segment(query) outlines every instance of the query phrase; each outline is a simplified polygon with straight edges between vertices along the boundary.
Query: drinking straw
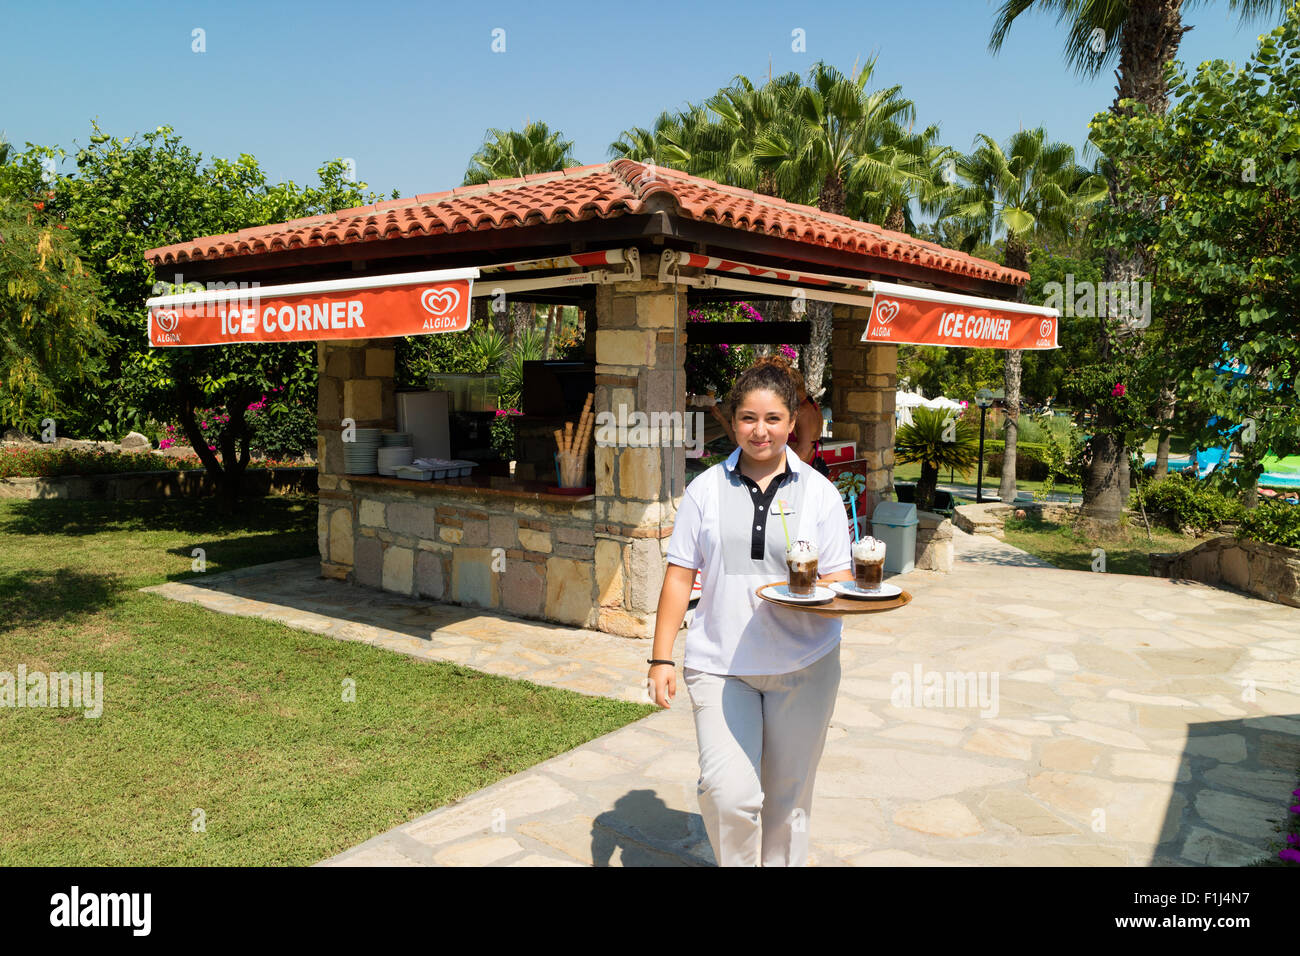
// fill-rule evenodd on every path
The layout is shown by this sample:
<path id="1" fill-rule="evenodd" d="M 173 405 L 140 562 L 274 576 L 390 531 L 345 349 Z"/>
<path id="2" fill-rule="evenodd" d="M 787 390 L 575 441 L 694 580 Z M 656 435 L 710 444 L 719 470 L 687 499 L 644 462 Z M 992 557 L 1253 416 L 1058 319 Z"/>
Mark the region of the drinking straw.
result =
<path id="1" fill-rule="evenodd" d="M 854 541 L 857 542 L 859 537 L 858 525 L 856 515 L 856 496 L 851 494 L 850 501 L 853 521 Z"/>
<path id="2" fill-rule="evenodd" d="M 778 499 L 778 508 L 781 516 L 785 538 L 787 545 L 787 552 L 790 548 L 790 541 L 783 508 L 783 500 Z"/>
<path id="3" fill-rule="evenodd" d="M 554 457 L 555 464 L 557 477 L 557 486 L 562 486 L 562 482 L 560 474 L 559 454 L 557 453 Z"/>

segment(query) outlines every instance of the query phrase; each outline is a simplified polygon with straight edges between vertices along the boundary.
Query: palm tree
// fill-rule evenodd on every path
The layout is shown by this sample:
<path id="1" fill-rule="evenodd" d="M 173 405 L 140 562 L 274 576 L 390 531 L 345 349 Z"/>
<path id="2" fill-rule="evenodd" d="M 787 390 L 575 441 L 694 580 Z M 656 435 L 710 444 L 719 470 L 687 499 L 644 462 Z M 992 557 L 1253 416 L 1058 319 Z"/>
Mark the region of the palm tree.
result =
<path id="1" fill-rule="evenodd" d="M 1180 0 L 1004 0 L 996 15 L 990 39 L 991 51 L 999 52 L 1015 20 L 1029 9 L 1056 14 L 1057 22 L 1068 30 L 1064 51 L 1067 65 L 1086 77 L 1094 77 L 1118 63 L 1116 97 L 1111 109 L 1116 115 L 1125 111 L 1120 102 L 1129 98 L 1159 114 L 1169 107 L 1165 67 L 1174 59 L 1182 36 L 1189 28 L 1182 25 Z M 1107 530 L 1116 528 L 1126 503 L 1128 456 L 1121 437 L 1110 430 L 1119 423 L 1113 413 L 1105 410 L 1098 416 L 1098 428 L 1091 442 L 1092 460 L 1085 476 L 1081 514 Z M 1106 281 L 1128 282 L 1137 279 L 1145 269 L 1141 249 L 1128 254 L 1108 249 L 1103 276 Z M 1283 10 L 1284 0 L 1228 0 L 1228 6 L 1244 21 Z M 1134 332 L 1102 322 L 1098 342 L 1102 362 L 1110 358 L 1117 339 Z M 1127 177 L 1125 168 L 1112 168 L 1108 176 L 1111 203 L 1117 202 Z"/>
<path id="2" fill-rule="evenodd" d="M 481 185 L 494 179 L 515 178 L 537 173 L 560 170 L 575 164 L 572 141 L 563 140 L 560 131 L 551 132 L 544 122 L 532 122 L 526 124 L 522 131 L 514 130 L 506 131 L 490 128 L 483 144 L 472 158 L 464 178 L 464 185 Z"/>
<path id="3" fill-rule="evenodd" d="M 489 128 L 483 144 L 472 158 L 464 178 L 464 185 L 481 185 L 495 179 L 516 178 L 542 172 L 556 171 L 576 164 L 572 151 L 574 143 L 564 139 L 559 131 L 551 132 L 544 122 L 526 123 L 523 131 Z M 510 339 L 516 343 L 525 328 L 531 327 L 535 319 L 533 305 L 516 301 L 511 303 Z M 478 325 L 488 323 L 488 299 L 480 296 L 475 303 L 475 318 Z"/>
<path id="4" fill-rule="evenodd" d="M 940 470 L 945 469 L 966 473 L 977 461 L 979 456 L 978 430 L 972 422 L 963 416 L 950 419 L 951 411 L 919 407 L 913 410 L 913 422 L 898 429 L 895 442 L 895 456 L 899 463 L 921 462 L 921 473 L 915 488 L 914 503 L 918 511 L 927 511 L 931 508 Z"/>
<path id="5" fill-rule="evenodd" d="M 873 152 L 881 142 L 897 135 L 892 128 L 915 119 L 915 104 L 901 96 L 901 87 L 897 85 L 872 92 L 867 91 L 877 61 L 873 58 L 847 76 L 820 61 L 810 68 L 807 84 L 794 90 L 788 114 L 757 135 L 753 146 L 755 166 L 770 171 L 778 194 L 791 201 L 813 204 L 827 212 L 845 216 L 848 204 L 847 188 L 850 181 L 875 182 L 880 158 Z M 812 333 L 810 346 L 802 351 L 803 371 L 809 394 L 816 399 L 822 394 L 826 355 L 829 349 L 832 323 L 830 304 L 811 300 L 807 305 Z"/>
<path id="6" fill-rule="evenodd" d="M 998 232 L 1005 232 L 1004 265 L 1028 272 L 1029 237 L 1045 233 L 1066 234 L 1081 212 L 1106 197 L 1106 182 L 1076 162 L 1074 149 L 1066 143 L 1049 142 L 1042 127 L 1013 134 L 1005 149 L 984 133 L 976 137 L 974 151 L 957 159 L 956 169 L 964 184 L 953 190 L 944 210 L 967 234 L 961 245 L 968 252 L 981 243 L 991 243 Z M 1016 500 L 1016 459 L 1022 350 L 1008 350 L 1004 353 L 1005 447 L 999 495 L 1005 503 Z M 1023 286 L 1018 292 L 1017 301 L 1024 301 Z"/>
<path id="7" fill-rule="evenodd" d="M 892 231 L 914 233 L 916 225 L 910 213 L 914 200 L 923 211 L 936 212 L 951 187 L 944 180 L 945 163 L 957 155 L 956 151 L 939 143 L 939 126 L 933 123 L 917 133 L 890 122 L 879 129 L 879 141 L 860 156 L 850 175 L 847 214 L 856 219 L 877 223 Z"/>

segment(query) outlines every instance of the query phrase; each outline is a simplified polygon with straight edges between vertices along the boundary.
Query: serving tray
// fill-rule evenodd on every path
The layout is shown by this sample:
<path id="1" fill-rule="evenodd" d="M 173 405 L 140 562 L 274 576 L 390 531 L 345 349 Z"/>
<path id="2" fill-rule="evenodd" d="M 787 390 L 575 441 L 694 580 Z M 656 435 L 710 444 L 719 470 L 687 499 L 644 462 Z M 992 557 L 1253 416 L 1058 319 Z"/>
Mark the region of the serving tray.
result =
<path id="1" fill-rule="evenodd" d="M 787 584 L 787 580 L 778 580 L 759 587 L 755 592 L 760 598 L 768 603 L 800 612 L 820 614 L 824 616 L 840 616 L 846 614 L 872 613 L 890 610 L 905 606 L 911 601 L 912 595 L 904 589 L 899 595 L 886 599 L 870 600 L 847 598 L 838 595 L 830 601 L 817 604 L 799 604 L 786 602 L 772 598 L 762 593 L 765 589 L 774 585 Z"/>

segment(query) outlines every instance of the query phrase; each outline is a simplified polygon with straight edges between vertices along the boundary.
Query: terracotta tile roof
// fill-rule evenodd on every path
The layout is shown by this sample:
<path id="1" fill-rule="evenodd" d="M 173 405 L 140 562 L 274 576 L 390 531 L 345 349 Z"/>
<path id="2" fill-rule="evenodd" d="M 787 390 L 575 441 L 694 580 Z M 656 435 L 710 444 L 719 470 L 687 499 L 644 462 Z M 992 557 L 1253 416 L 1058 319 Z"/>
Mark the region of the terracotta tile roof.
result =
<path id="1" fill-rule="evenodd" d="M 188 241 L 148 250 L 145 257 L 156 266 L 196 261 L 261 255 L 306 248 L 430 236 L 641 214 L 671 203 L 680 217 L 948 273 L 1012 284 L 1026 284 L 1028 274 L 867 223 L 660 167 L 651 175 L 645 165 L 625 158 L 605 164 L 589 165 L 416 196 Z"/>

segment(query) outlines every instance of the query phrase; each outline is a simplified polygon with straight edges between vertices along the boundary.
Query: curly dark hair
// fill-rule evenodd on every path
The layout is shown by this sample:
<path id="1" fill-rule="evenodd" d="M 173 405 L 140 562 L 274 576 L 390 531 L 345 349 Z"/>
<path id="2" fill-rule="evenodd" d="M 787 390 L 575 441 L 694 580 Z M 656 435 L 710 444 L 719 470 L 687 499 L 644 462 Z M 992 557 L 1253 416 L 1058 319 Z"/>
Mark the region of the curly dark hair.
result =
<path id="1" fill-rule="evenodd" d="M 794 377 L 797 373 L 791 366 L 789 359 L 779 355 L 762 357 L 739 375 L 728 395 L 729 417 L 734 421 L 736 410 L 750 391 L 758 389 L 768 389 L 775 393 L 789 410 L 792 421 L 796 417 L 800 401 L 798 395 L 798 386 Z"/>

